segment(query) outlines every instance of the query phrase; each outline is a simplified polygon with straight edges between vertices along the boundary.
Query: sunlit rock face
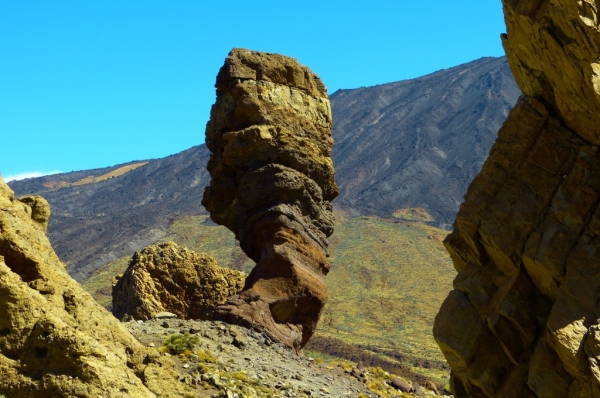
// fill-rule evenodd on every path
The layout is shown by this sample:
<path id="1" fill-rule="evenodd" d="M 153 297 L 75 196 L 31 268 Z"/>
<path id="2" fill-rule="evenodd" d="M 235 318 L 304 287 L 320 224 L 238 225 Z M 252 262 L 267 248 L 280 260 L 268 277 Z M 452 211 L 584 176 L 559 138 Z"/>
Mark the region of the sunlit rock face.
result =
<path id="1" fill-rule="evenodd" d="M 240 291 L 244 284 L 245 274 L 239 271 L 220 267 L 215 259 L 205 253 L 197 253 L 171 242 L 148 246 L 133 255 L 124 274 L 115 281 L 112 293 L 113 302 L 112 311 L 116 318 L 121 319 L 130 317 L 136 320 L 149 320 L 154 318 L 157 313 L 168 312 L 175 314 L 180 319 L 211 320 L 216 306 L 224 303 L 227 299 Z"/>
<path id="2" fill-rule="evenodd" d="M 505 122 L 482 170 L 470 186 L 455 223 L 454 230 L 445 241 L 458 273 L 452 291 L 442 306 L 435 322 L 434 335 L 451 367 L 454 392 L 456 397 L 600 397 L 600 309 L 598 300 L 600 295 L 600 157 L 598 146 L 600 142 L 600 36 L 597 1 L 543 0 L 531 1 L 503 0 L 507 32 L 502 38 L 513 73 L 524 94 Z"/>
<path id="3" fill-rule="evenodd" d="M 30 196 L 18 199 L 0 177 L 0 394 L 9 397 L 37 398 L 58 397 L 182 397 L 186 394 L 178 380 L 173 361 L 169 358 L 160 356 L 157 350 L 145 348 L 108 312 L 98 304 L 70 277 L 54 252 L 46 236 L 46 229 L 50 212 L 49 204 L 40 196 Z"/>
<path id="4" fill-rule="evenodd" d="M 229 54 L 217 77 L 217 96 L 206 131 L 206 144 L 212 153 L 208 166 L 212 180 L 204 195 L 203 204 L 209 211 L 213 220 L 234 232 L 243 251 L 258 264 L 247 278 L 244 291 L 216 309 L 215 317 L 228 322 L 261 329 L 286 344 L 297 349 L 301 348 L 314 332 L 327 296 L 324 278 L 330 268 L 327 258 L 327 237 L 332 234 L 334 219 L 330 203 L 338 194 L 331 154 L 333 142 L 331 135 L 332 118 L 330 105 L 325 86 L 317 76 L 294 59 L 280 55 L 234 49 Z"/>

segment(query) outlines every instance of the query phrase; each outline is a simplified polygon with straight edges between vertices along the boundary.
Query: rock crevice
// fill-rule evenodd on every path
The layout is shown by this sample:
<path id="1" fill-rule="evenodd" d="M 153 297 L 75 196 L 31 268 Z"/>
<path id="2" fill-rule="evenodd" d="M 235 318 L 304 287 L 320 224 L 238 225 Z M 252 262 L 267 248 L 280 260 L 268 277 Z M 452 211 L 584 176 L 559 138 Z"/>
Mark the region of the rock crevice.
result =
<path id="1" fill-rule="evenodd" d="M 525 1 L 505 0 L 503 4 L 508 32 L 503 41 L 513 73 L 524 94 L 506 120 L 483 168 L 470 186 L 455 222 L 454 229 L 445 242 L 458 272 L 453 290 L 442 306 L 434 324 L 434 335 L 450 365 L 455 396 L 496 397 L 522 396 L 541 397 L 583 397 L 600 395 L 600 374 L 598 358 L 600 340 L 596 338 L 600 314 L 600 206 L 600 155 L 598 151 L 600 124 L 600 86 L 596 85 L 595 63 L 600 52 L 600 30 L 596 21 L 596 5 L 586 1 L 571 2 L 556 0 Z"/>

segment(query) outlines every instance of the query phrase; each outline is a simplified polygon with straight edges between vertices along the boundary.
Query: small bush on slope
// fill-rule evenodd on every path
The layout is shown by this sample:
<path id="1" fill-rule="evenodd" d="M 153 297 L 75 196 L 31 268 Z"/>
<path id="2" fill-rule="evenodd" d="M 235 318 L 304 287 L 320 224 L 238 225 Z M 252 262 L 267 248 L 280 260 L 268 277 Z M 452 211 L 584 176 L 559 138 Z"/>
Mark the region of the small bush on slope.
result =
<path id="1" fill-rule="evenodd" d="M 191 349 L 198 345 L 199 345 L 200 341 L 199 337 L 188 333 L 183 334 L 173 334 L 169 336 L 164 340 L 163 345 L 162 351 L 171 353 L 176 355 L 185 354 L 186 352 L 191 353 Z"/>

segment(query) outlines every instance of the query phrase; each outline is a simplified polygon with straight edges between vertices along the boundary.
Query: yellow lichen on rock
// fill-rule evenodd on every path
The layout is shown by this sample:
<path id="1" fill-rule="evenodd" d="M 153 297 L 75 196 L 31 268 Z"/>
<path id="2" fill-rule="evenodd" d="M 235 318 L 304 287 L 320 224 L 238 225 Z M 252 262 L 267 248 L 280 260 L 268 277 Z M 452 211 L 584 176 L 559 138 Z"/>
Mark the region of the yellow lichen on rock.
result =
<path id="1" fill-rule="evenodd" d="M 508 34 L 503 36 L 503 43 L 513 72 L 521 90 L 526 95 L 544 101 L 559 113 L 568 127 L 594 145 L 600 145 L 600 93 L 598 79 L 600 48 L 600 28 L 598 24 L 598 2 L 588 0 L 538 0 L 534 1 L 512 0 L 504 0 L 504 11 Z"/>
<path id="2" fill-rule="evenodd" d="M 600 96 L 597 71 L 600 52 L 600 30 L 597 24 L 598 2 L 555 0 L 503 0 L 507 31 L 503 41 L 513 73 L 524 94 L 509 114 L 483 168 L 469 188 L 456 219 L 454 231 L 444 240 L 458 273 L 451 292 L 435 320 L 434 335 L 452 370 L 453 393 L 458 397 L 600 397 L 599 342 L 600 247 Z"/>
<path id="3" fill-rule="evenodd" d="M 170 312 L 182 319 L 211 319 L 216 306 L 223 303 L 230 297 L 238 293 L 243 288 L 246 275 L 242 272 L 220 267 L 212 257 L 183 248 L 172 242 L 149 246 L 134 254 L 124 275 L 119 278 L 113 289 L 113 312 L 117 318 L 121 319 L 127 315 L 137 320 L 151 320 L 155 314 L 162 312 Z"/>
<path id="4" fill-rule="evenodd" d="M 45 234 L 45 230 L 50 213 L 48 203 L 42 197 L 32 197 L 16 200 L 10 188 L 0 178 L 0 393 L 12 397 L 150 397 L 161 396 L 181 397 L 185 395 L 176 381 L 173 361 L 159 357 L 158 352 L 142 347 L 121 325 L 115 318 L 99 305 L 70 277 L 54 252 Z"/>

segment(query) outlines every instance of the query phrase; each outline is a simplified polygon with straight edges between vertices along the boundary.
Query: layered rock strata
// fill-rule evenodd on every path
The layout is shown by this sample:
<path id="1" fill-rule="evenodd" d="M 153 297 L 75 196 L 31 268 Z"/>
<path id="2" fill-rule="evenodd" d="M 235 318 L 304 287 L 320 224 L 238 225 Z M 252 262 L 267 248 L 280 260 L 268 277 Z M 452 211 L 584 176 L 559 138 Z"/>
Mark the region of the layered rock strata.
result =
<path id="1" fill-rule="evenodd" d="M 246 281 L 244 291 L 216 309 L 215 316 L 224 321 L 261 329 L 291 347 L 300 349 L 313 334 L 327 296 L 324 278 L 329 269 L 327 246 L 327 238 L 333 231 L 334 218 L 330 202 L 338 193 L 331 156 L 333 141 L 331 135 L 331 110 L 325 86 L 317 76 L 294 59 L 279 55 L 234 49 L 229 54 L 217 77 L 217 96 L 206 131 L 206 144 L 212 153 L 208 166 L 212 179 L 204 194 L 203 204 L 209 211 L 213 220 L 234 232 L 244 252 L 257 263 Z"/>
<path id="2" fill-rule="evenodd" d="M 482 170 L 470 186 L 455 223 L 454 230 L 445 241 L 458 273 L 452 291 L 442 306 L 435 322 L 434 335 L 451 367 L 454 394 L 458 397 L 600 397 L 600 152 L 600 33 L 597 1 L 542 0 L 530 1 L 504 0 L 503 4 L 508 34 L 503 36 L 503 43 L 516 80 L 524 94 L 505 122 Z"/>
<path id="3" fill-rule="evenodd" d="M 32 196 L 15 200 L 12 190 L 0 179 L 0 394 L 11 398 L 82 397 L 184 397 L 185 393 L 177 381 L 172 360 L 140 345 L 113 316 L 95 302 L 67 273 L 51 247 L 45 233 L 50 212 L 49 206 L 43 198 Z"/>
<path id="4" fill-rule="evenodd" d="M 244 284 L 245 274 L 239 271 L 219 267 L 216 261 L 208 255 L 194 252 L 170 242 L 146 247 L 133 255 L 124 274 L 119 277 L 113 288 L 113 314 L 119 319 L 129 316 L 137 320 L 146 320 L 153 319 L 154 315 L 161 312 L 170 312 L 182 319 L 208 320 L 213 318 L 213 313 L 216 306 L 224 303 L 230 297 L 241 291 Z"/>

